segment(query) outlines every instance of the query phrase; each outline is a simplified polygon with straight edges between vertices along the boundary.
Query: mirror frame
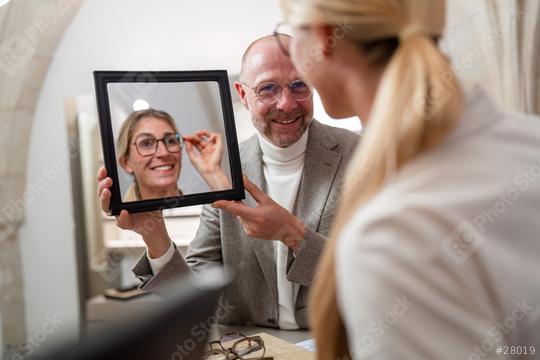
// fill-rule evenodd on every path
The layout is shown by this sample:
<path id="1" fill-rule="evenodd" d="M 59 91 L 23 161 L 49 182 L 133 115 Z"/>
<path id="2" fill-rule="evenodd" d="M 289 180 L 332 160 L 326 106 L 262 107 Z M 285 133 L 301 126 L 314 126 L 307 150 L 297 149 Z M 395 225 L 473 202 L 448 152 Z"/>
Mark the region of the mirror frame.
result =
<path id="1" fill-rule="evenodd" d="M 104 160 L 108 175 L 114 180 L 111 192 L 110 215 L 118 215 L 123 208 L 131 213 L 211 203 L 218 200 L 243 200 L 245 196 L 240 158 L 228 77 L 227 70 L 211 70 L 207 71 L 93 71 Z M 228 151 L 231 174 L 232 189 L 227 190 L 207 192 L 180 196 L 127 202 L 123 202 L 120 189 L 115 148 L 115 142 L 113 133 L 107 84 L 111 83 L 130 82 L 136 83 L 197 82 L 214 81 L 218 83 L 224 122 L 226 141 Z"/>

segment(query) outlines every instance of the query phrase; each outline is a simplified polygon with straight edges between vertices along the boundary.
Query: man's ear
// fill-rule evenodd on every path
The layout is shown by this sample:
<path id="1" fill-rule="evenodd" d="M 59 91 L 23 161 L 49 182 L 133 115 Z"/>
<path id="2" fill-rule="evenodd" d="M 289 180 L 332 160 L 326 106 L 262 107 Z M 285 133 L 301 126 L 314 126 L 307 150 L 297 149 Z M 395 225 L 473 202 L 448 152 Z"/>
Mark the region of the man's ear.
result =
<path id="1" fill-rule="evenodd" d="M 327 25 L 323 25 L 321 26 L 313 26 L 312 30 L 315 36 L 316 41 L 324 57 L 329 56 L 332 52 L 333 48 L 337 42 L 335 31 L 336 27 Z"/>
<path id="2" fill-rule="evenodd" d="M 241 101 L 246 109 L 249 110 L 249 106 L 246 97 L 246 93 L 241 83 L 237 81 L 236 80 L 234 84 L 235 88 L 235 89 Z"/>
<path id="3" fill-rule="evenodd" d="M 124 170 L 130 174 L 133 174 L 134 172 L 130 165 L 129 164 L 126 156 L 121 156 L 118 161 L 121 166 Z"/>

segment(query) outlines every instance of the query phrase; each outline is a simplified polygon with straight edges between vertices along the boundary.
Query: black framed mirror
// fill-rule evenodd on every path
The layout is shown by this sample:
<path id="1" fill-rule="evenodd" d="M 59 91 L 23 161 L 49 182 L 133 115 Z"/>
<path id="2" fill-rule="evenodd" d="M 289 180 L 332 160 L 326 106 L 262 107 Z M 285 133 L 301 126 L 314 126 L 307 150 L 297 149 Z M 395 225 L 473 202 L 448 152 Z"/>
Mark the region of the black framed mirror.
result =
<path id="1" fill-rule="evenodd" d="M 117 216 L 123 208 L 131 213 L 209 203 L 219 200 L 239 200 L 245 198 L 228 76 L 225 70 L 210 71 L 160 71 L 156 72 L 122 71 L 95 71 L 94 76 L 104 160 L 108 175 L 113 179 L 110 213 Z"/>

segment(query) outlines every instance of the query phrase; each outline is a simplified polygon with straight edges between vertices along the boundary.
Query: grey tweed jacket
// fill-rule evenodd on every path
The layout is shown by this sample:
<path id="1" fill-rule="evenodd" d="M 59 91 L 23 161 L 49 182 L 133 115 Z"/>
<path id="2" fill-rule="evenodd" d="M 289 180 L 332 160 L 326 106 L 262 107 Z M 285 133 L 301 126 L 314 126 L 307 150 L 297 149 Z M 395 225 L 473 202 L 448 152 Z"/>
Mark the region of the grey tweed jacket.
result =
<path id="1" fill-rule="evenodd" d="M 248 237 L 236 217 L 226 212 L 205 205 L 202 210 L 200 225 L 184 259 L 178 251 L 157 275 L 153 274 L 145 252 L 133 269 L 134 274 L 142 281 L 141 289 L 159 294 L 181 275 L 191 271 L 198 272 L 213 266 L 223 266 L 233 274 L 235 279 L 222 295 L 222 300 L 226 305 L 226 311 L 218 312 L 219 322 L 234 325 L 252 325 L 278 327 L 278 293 L 276 275 L 276 263 L 272 241 Z M 346 130 L 324 125 L 313 119 L 310 126 L 303 173 L 298 192 L 294 214 L 306 224 L 307 234 L 295 256 L 289 251 L 286 279 L 301 285 L 295 304 L 295 318 L 300 328 L 307 328 L 307 302 L 309 290 L 320 255 L 323 250 L 336 209 L 338 196 L 346 165 L 358 141 L 358 135 Z M 257 136 L 255 135 L 239 145 L 243 172 L 255 184 L 266 191 L 261 151 Z M 257 204 L 247 191 L 245 203 L 252 207 Z"/>

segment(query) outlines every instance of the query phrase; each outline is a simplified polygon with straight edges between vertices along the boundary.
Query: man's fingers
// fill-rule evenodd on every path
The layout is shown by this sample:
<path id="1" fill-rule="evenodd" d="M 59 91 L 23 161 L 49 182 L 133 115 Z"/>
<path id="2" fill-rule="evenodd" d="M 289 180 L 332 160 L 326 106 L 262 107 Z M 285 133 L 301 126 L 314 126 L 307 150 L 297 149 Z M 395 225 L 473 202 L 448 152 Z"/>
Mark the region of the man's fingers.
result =
<path id="1" fill-rule="evenodd" d="M 215 208 L 228 211 L 236 215 L 236 210 L 237 208 L 234 201 L 223 200 L 219 200 L 212 203 L 212 207 Z"/>
<path id="2" fill-rule="evenodd" d="M 224 210 L 229 212 L 239 217 L 247 218 L 253 216 L 253 209 L 241 202 L 224 200 L 220 200 L 213 203 L 212 207 Z"/>
<path id="3" fill-rule="evenodd" d="M 252 195 L 255 200 L 259 203 L 263 202 L 268 199 L 268 196 L 258 187 L 250 181 L 246 175 L 243 175 L 244 185 L 245 189 Z"/>

